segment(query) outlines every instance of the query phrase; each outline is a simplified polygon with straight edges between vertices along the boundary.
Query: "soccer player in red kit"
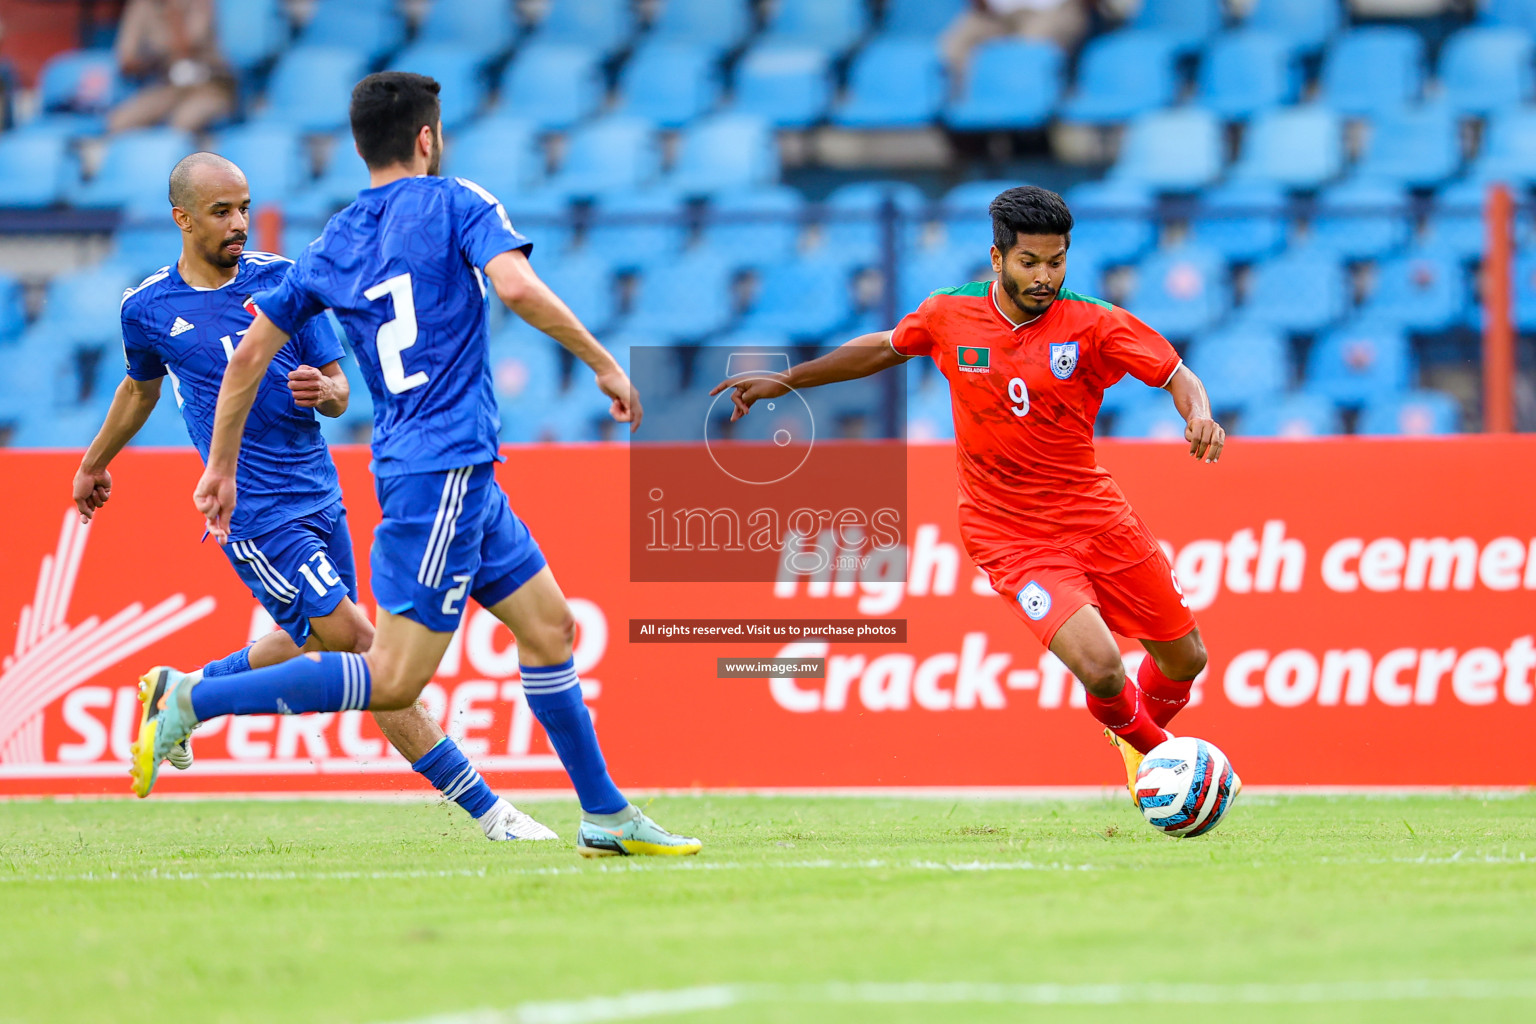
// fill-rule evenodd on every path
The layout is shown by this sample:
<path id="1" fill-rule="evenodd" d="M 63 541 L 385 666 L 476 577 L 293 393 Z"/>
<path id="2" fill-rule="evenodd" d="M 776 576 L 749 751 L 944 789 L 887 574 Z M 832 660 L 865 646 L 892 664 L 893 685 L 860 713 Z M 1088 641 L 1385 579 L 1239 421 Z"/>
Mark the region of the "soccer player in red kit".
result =
<path id="1" fill-rule="evenodd" d="M 891 331 L 864 335 L 776 377 L 721 382 L 712 393 L 733 389 L 734 419 L 746 414 L 754 403 L 803 388 L 870 375 L 917 357 L 931 357 L 950 383 L 957 447 L 960 530 L 968 552 L 1026 626 L 1085 684 L 1088 708 L 1123 754 L 1131 788 L 1143 754 L 1169 737 L 1164 727 L 1188 701 L 1192 681 L 1207 663 L 1204 644 L 1166 556 L 1113 479 L 1097 464 L 1092 434 L 1104 391 L 1127 374 L 1167 392 L 1186 421 L 1190 456 L 1214 464 L 1221 454 L 1226 434 L 1213 417 L 1204 387 L 1166 339 L 1127 312 L 1101 300 L 1063 289 L 1073 218 L 1061 196 L 1044 188 L 1025 186 L 1006 190 L 992 201 L 994 283 L 977 282 L 935 292 Z M 1134 681 L 1129 681 L 1112 631 L 1139 640 L 1148 652 Z"/>

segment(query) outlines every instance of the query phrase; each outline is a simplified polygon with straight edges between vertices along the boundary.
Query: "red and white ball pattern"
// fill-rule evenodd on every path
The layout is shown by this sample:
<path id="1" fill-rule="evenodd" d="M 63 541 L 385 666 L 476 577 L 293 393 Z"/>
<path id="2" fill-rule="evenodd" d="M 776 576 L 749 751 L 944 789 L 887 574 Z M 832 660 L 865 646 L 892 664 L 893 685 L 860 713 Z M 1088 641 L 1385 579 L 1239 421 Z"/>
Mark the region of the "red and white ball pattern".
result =
<path id="1" fill-rule="evenodd" d="M 1138 772 L 1134 795 L 1137 805 L 1150 825 L 1168 835 L 1181 838 L 1203 835 L 1218 826 L 1230 809 L 1241 784 L 1227 757 L 1214 745 L 1198 738 L 1185 736 L 1168 740 L 1147 753 Z"/>

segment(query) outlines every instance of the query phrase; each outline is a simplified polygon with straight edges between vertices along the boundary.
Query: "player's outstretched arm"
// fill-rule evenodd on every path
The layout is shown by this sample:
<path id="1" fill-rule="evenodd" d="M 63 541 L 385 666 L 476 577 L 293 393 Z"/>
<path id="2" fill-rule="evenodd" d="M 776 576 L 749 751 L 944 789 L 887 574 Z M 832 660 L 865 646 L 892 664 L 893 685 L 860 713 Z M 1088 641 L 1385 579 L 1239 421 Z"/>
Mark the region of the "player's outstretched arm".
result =
<path id="1" fill-rule="evenodd" d="M 222 543 L 228 539 L 230 521 L 236 500 L 236 470 L 244 427 L 261 381 L 273 357 L 290 338 L 263 314 L 258 315 L 230 358 L 219 392 L 207 465 L 194 493 L 194 502 L 207 521 L 209 531 Z"/>
<path id="2" fill-rule="evenodd" d="M 348 406 L 350 394 L 349 382 L 338 361 L 333 361 L 319 368 L 302 364 L 288 374 L 288 382 L 296 406 L 303 408 L 313 408 L 322 415 L 335 419 L 344 414 Z"/>
<path id="3" fill-rule="evenodd" d="M 510 250 L 497 255 L 486 264 L 485 272 L 502 301 L 527 323 L 553 338 L 594 371 L 598 387 L 613 401 L 610 412 L 616 421 L 629 423 L 632 432 L 639 427 L 643 413 L 638 393 L 617 361 L 586 328 L 569 308 L 538 276 L 522 251 Z"/>
<path id="4" fill-rule="evenodd" d="M 869 376 L 879 371 L 905 363 L 907 358 L 896 353 L 890 343 L 892 331 L 860 335 L 818 358 L 795 365 L 777 381 L 759 377 L 737 384 L 730 377 L 716 385 L 709 394 L 714 395 L 734 387 L 731 397 L 734 407 L 731 419 L 735 421 L 745 415 L 756 401 L 782 396 L 790 391 Z"/>
<path id="5" fill-rule="evenodd" d="M 1200 379 L 1186 365 L 1180 365 L 1165 387 L 1172 397 L 1179 412 L 1186 420 L 1186 440 L 1190 442 L 1190 455 L 1207 463 L 1217 463 L 1224 447 L 1225 430 L 1213 419 L 1208 395 Z"/>
<path id="6" fill-rule="evenodd" d="M 143 426 L 151 414 L 160 396 L 162 379 L 141 381 L 125 376 L 117 389 L 102 426 L 86 452 L 73 480 L 73 499 L 84 523 L 88 523 L 109 498 L 112 485 L 108 468 L 112 460 Z"/>

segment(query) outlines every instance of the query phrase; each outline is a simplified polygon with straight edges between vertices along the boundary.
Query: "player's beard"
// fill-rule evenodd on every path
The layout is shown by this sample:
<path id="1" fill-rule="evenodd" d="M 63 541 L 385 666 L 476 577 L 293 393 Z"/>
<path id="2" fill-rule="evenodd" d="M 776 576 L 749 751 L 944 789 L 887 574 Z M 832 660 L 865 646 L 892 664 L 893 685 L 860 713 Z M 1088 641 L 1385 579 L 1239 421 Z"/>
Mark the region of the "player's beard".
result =
<path id="1" fill-rule="evenodd" d="M 441 171 L 442 147 L 442 139 L 440 134 L 434 131 L 432 148 L 426 173 L 430 176 L 439 176 Z"/>
<path id="2" fill-rule="evenodd" d="M 1047 295 L 1034 295 L 1027 293 L 1019 282 L 1004 271 L 999 273 L 999 279 L 1005 292 L 1018 308 L 1033 317 L 1041 315 L 1047 311 L 1056 297 L 1057 289 L 1053 287 Z"/>
<path id="3" fill-rule="evenodd" d="M 243 252 L 248 235 L 244 233 L 240 233 L 221 240 L 215 251 L 209 255 L 209 262 L 222 268 L 227 269 L 237 266 L 241 253 L 229 253 L 226 247 L 237 242 L 241 244 Z"/>

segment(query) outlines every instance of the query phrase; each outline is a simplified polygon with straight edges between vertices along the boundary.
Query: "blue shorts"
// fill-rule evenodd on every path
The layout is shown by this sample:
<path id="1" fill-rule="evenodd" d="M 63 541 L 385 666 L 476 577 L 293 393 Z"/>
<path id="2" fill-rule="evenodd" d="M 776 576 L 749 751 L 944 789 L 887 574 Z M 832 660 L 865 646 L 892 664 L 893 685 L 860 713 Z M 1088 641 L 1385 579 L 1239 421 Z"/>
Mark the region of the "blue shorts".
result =
<path id="1" fill-rule="evenodd" d="M 345 507 L 339 500 L 324 509 L 288 523 L 250 540 L 232 541 L 223 548 L 238 574 L 278 625 L 302 648 L 310 636 L 310 620 L 332 614 L 344 598 L 357 599 L 356 569 Z"/>
<path id="2" fill-rule="evenodd" d="M 508 499 L 495 480 L 492 462 L 453 470 L 376 478 L 376 490 L 383 514 L 371 552 L 372 588 L 380 609 L 409 617 L 437 633 L 456 630 L 468 596 L 487 608 L 508 596 L 545 567 L 546 560 L 525 524 L 512 512 Z"/>

